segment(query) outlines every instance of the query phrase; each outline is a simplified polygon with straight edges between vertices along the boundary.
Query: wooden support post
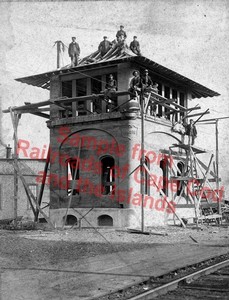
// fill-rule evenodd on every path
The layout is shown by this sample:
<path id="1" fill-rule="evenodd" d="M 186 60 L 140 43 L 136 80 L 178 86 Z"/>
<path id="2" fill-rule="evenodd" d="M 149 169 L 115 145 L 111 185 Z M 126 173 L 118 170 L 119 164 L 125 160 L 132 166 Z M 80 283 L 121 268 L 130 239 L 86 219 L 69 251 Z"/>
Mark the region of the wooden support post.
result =
<path id="1" fill-rule="evenodd" d="M 164 199 L 166 202 L 168 206 L 173 212 L 178 219 L 181 223 L 184 228 L 186 228 L 186 226 L 183 221 L 176 212 L 173 206 L 167 199 L 167 197 L 161 188 L 160 189 L 156 182 L 154 178 L 155 177 L 150 174 L 150 171 L 146 165 L 145 163 L 144 166 L 144 167 L 149 175 L 153 181 L 154 184 L 157 188 L 160 193 L 164 198 Z"/>
<path id="2" fill-rule="evenodd" d="M 92 103 L 93 105 L 92 100 L 87 100 L 85 104 L 85 105 L 87 112 L 93 113 L 91 112 L 93 112 L 92 105 Z M 87 95 L 91 95 L 92 94 L 91 91 L 91 79 L 89 76 L 87 79 Z"/>
<path id="3" fill-rule="evenodd" d="M 17 171 L 18 159 L 18 148 L 17 150 L 18 144 L 18 139 L 17 132 L 19 120 L 21 115 L 17 115 L 17 113 L 12 111 L 12 109 L 11 107 L 9 108 L 12 122 L 14 132 L 13 136 L 14 144 L 14 164 L 13 162 L 14 170 L 14 223 L 15 229 L 17 226 L 17 219 L 18 201 L 18 175 Z"/>
<path id="4" fill-rule="evenodd" d="M 48 169 L 49 164 L 50 160 L 50 145 L 49 147 L 46 160 L 43 174 L 42 179 L 42 181 L 38 197 L 38 205 L 41 206 L 42 198 L 45 185 Z M 36 209 L 34 220 L 36 222 L 38 221 L 39 211 L 40 210 Z"/>
<path id="5" fill-rule="evenodd" d="M 216 143 L 216 177 L 217 175 L 216 180 L 216 187 L 218 196 L 219 196 L 219 155 L 218 138 L 218 121 L 220 120 L 216 119 L 215 123 L 215 127 Z M 222 213 L 221 206 L 221 201 L 218 197 L 218 213 L 220 214 Z"/>
<path id="6" fill-rule="evenodd" d="M 142 152 L 141 159 L 141 167 L 140 165 L 141 171 L 140 169 L 141 173 L 141 231 L 144 232 L 144 201 L 145 189 L 144 191 L 145 183 L 145 174 L 144 166 L 145 162 L 144 143 L 144 102 L 143 91 L 140 96 L 141 110 L 141 154 Z M 150 98 L 150 95 L 149 96 Z"/>
<path id="7" fill-rule="evenodd" d="M 106 83 L 106 75 L 104 75 L 106 74 L 102 75 L 102 91 L 106 90 L 105 89 Z M 106 111 L 107 103 L 104 101 L 101 102 L 102 109 L 102 113 L 105 113 Z"/>
<path id="8" fill-rule="evenodd" d="M 72 83 L 72 98 L 76 97 L 77 96 L 76 91 L 76 80 L 73 80 Z M 74 117 L 76 116 L 77 106 L 77 102 L 75 101 L 76 102 L 72 102 L 72 116 Z"/>
<path id="9" fill-rule="evenodd" d="M 162 94 L 161 93 L 162 97 L 165 97 L 165 87 L 162 83 L 162 88 L 161 92 Z M 163 115 L 164 117 L 165 111 L 165 107 L 164 106 L 160 106 L 161 110 L 162 117 Z"/>

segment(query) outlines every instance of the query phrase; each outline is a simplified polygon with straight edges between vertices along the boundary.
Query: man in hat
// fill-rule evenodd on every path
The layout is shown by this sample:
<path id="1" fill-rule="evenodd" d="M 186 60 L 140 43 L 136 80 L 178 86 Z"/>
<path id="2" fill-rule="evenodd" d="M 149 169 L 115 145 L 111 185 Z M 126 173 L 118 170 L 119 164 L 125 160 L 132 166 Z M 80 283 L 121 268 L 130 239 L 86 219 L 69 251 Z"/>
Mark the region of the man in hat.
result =
<path id="1" fill-rule="evenodd" d="M 115 104 L 115 100 L 118 98 L 115 95 L 117 89 L 117 85 L 116 81 L 113 76 L 113 74 L 110 74 L 109 77 L 108 81 L 106 82 L 104 94 L 104 98 L 107 102 L 107 107 L 108 111 L 109 111 L 114 108 Z"/>
<path id="2" fill-rule="evenodd" d="M 80 53 L 80 49 L 79 45 L 76 41 L 76 37 L 72 37 L 72 41 L 69 45 L 68 53 L 70 58 L 71 58 L 71 67 L 77 66 L 78 64 L 78 60 Z"/>
<path id="3" fill-rule="evenodd" d="M 140 45 L 138 41 L 137 40 L 137 36 L 135 36 L 134 35 L 133 40 L 130 44 L 130 48 L 135 54 L 140 56 L 141 54 L 140 49 Z"/>
<path id="4" fill-rule="evenodd" d="M 105 39 L 101 42 L 100 43 L 98 48 L 99 52 L 100 50 L 101 56 L 104 56 L 110 49 L 112 45 L 112 43 L 111 42 L 107 40 L 107 36 L 104 36 L 103 39 Z"/>
<path id="5" fill-rule="evenodd" d="M 197 136 L 197 132 L 196 127 L 194 123 L 193 119 L 190 119 L 190 123 L 186 126 L 186 133 L 184 134 L 188 135 L 188 142 L 189 146 L 191 142 L 191 145 L 194 145 L 195 139 Z"/>
<path id="6" fill-rule="evenodd" d="M 116 38 L 118 39 L 120 37 L 125 40 L 127 37 L 126 33 L 123 29 L 124 27 L 122 24 L 120 27 L 120 30 L 117 31 Z"/>
<path id="7" fill-rule="evenodd" d="M 143 90 L 145 91 L 149 91 L 152 86 L 153 83 L 151 77 L 150 77 L 147 69 L 145 69 L 144 73 L 141 79 L 142 83 Z"/>
<path id="8" fill-rule="evenodd" d="M 130 92 L 136 95 L 140 94 L 141 90 L 141 80 L 139 72 L 136 69 L 133 73 L 133 76 L 130 81 L 129 88 L 129 92 Z"/>

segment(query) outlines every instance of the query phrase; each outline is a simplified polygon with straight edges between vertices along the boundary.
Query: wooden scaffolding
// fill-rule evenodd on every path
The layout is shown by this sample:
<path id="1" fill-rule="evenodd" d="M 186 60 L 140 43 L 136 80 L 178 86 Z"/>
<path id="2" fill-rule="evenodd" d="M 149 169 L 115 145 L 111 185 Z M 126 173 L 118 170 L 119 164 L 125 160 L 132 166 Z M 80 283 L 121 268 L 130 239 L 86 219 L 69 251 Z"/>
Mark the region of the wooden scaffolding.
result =
<path id="1" fill-rule="evenodd" d="M 178 154 L 184 162 L 184 169 L 181 171 L 174 165 L 172 169 L 169 180 L 176 181 L 179 185 L 180 194 L 174 193 L 172 201 L 179 201 L 182 195 L 186 194 L 187 199 L 194 204 L 197 223 L 202 219 L 201 208 L 201 202 L 203 197 L 206 193 L 203 188 L 206 183 L 211 186 L 211 182 L 219 182 L 218 173 L 216 174 L 210 170 L 212 162 L 213 154 L 207 166 L 196 156 L 205 151 L 193 146 L 180 143 L 181 144 L 172 145 L 169 150 L 172 156 L 175 148 L 178 148 Z M 22 180 L 26 193 L 35 215 L 35 220 L 37 220 L 38 214 L 41 213 L 47 221 L 53 226 L 50 220 L 40 207 L 46 178 L 47 171 L 50 159 L 50 151 L 45 164 L 44 176 L 38 199 L 36 199 L 30 190 L 23 177 L 18 166 L 17 147 L 18 140 L 17 135 L 17 127 L 21 115 L 25 113 L 33 114 L 48 119 L 51 117 L 49 113 L 51 105 L 55 105 L 60 111 L 64 111 L 68 112 L 73 110 L 79 101 L 92 102 L 98 100 L 105 101 L 103 92 L 100 94 L 96 94 L 78 97 L 74 97 L 70 98 L 64 97 L 52 99 L 33 104 L 27 103 L 23 106 L 10 108 L 2 112 L 11 114 L 14 131 L 14 159 L 15 181 L 14 194 L 15 210 L 14 208 L 15 218 L 17 217 L 17 195 L 18 177 Z M 177 103 L 176 99 L 168 99 L 158 94 L 153 88 L 139 95 L 138 99 L 139 103 L 139 109 L 141 113 L 142 126 L 141 135 L 141 146 L 144 151 L 144 120 L 149 112 L 152 111 L 152 107 L 158 106 L 164 107 L 165 112 L 165 116 L 176 115 L 180 115 L 180 122 L 187 118 L 197 116 L 201 117 L 209 112 L 209 110 L 200 113 L 190 114 L 192 111 L 202 108 L 198 105 L 191 108 L 187 108 Z M 133 99 L 134 95 L 127 91 L 117 91 L 115 96 L 130 95 L 130 99 L 120 105 L 109 111 L 111 113 L 121 111 L 124 105 Z M 141 162 L 142 167 L 151 176 L 150 172 L 144 162 L 146 158 L 142 157 Z M 143 203 L 142 206 L 142 232 L 144 229 L 144 220 Z M 183 227 L 186 227 L 183 221 L 176 212 L 175 216 L 179 219 Z M 92 110 L 85 113 L 92 115 L 96 115 Z M 218 200 L 220 198 L 216 191 L 212 188 Z M 143 180 L 140 181 L 144 182 L 144 172 L 140 172 Z M 160 193 L 165 196 L 164 191 L 160 189 Z M 209 173 L 214 178 L 208 179 Z M 61 114 L 62 118 L 66 114 Z"/>

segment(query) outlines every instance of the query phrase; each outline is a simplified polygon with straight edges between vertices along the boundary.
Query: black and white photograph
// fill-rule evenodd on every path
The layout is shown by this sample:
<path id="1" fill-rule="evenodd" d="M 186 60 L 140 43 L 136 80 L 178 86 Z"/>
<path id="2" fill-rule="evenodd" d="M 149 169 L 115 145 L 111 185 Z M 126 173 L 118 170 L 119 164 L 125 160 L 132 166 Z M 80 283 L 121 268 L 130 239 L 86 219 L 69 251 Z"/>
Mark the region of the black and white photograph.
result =
<path id="1" fill-rule="evenodd" d="M 154 299 L 163 300 L 228 299 L 229 295 L 229 84 L 229 2 L 225 0 L 103 0 L 9 1 L 0 0 L 0 256 L 0 300 L 128 300 Z"/>

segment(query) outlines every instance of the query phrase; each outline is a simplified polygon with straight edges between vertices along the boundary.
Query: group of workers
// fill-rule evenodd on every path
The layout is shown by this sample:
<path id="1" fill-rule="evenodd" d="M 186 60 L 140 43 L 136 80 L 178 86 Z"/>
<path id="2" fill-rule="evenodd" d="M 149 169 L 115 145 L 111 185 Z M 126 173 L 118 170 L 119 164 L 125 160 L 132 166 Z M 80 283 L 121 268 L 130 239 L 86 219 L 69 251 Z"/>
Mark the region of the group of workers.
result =
<path id="1" fill-rule="evenodd" d="M 152 92 L 158 93 L 158 84 L 152 80 L 147 69 L 146 68 L 141 76 L 138 70 L 133 71 L 133 76 L 130 81 L 129 86 L 129 91 L 131 94 L 132 98 L 139 99 L 139 95 L 147 96 L 148 93 L 154 91 Z M 178 129 L 177 131 L 183 135 L 188 135 L 188 144 L 193 145 L 197 136 L 197 132 L 194 120 L 191 118 L 189 124 L 180 124 L 178 121 L 177 125 L 182 125 L 182 130 Z M 117 90 L 117 84 L 112 74 L 110 74 L 105 86 L 105 92 L 104 90 L 105 99 L 108 103 L 112 104 L 112 100 Z M 150 115 L 156 116 L 157 104 L 153 103 L 154 102 L 149 102 Z"/>
<path id="2" fill-rule="evenodd" d="M 158 93 L 158 84 L 153 82 L 146 68 L 141 76 L 138 70 L 133 71 L 133 76 L 130 81 L 129 87 L 129 91 L 132 95 L 132 98 L 138 97 L 140 94 L 145 95 L 151 91 Z M 127 35 L 124 30 L 124 26 L 122 24 L 116 34 L 116 39 L 112 42 L 108 41 L 106 36 L 103 37 L 103 41 L 99 45 L 98 49 L 102 57 L 112 48 L 118 47 L 121 51 L 128 49 L 126 42 Z M 108 103 L 112 104 L 112 99 L 117 89 L 117 84 L 112 74 L 110 74 L 108 80 L 106 84 L 104 93 L 105 99 Z M 72 41 L 69 45 L 68 53 L 71 59 L 71 66 L 73 67 L 78 65 L 78 62 L 80 53 L 80 49 L 79 45 L 76 41 L 76 37 L 72 37 Z M 197 132 L 194 121 L 191 119 L 189 124 L 186 124 L 184 130 L 184 134 L 189 136 L 188 144 L 194 145 L 194 142 L 197 135 Z M 139 42 L 137 40 L 137 36 L 133 36 L 133 40 L 130 44 L 129 48 L 137 55 L 141 55 Z M 157 105 L 154 103 L 149 103 L 150 115 L 156 116 Z"/>
<path id="3" fill-rule="evenodd" d="M 129 48 L 131 51 L 137 55 L 141 55 L 139 42 L 137 40 L 137 36 L 133 36 L 133 40 L 130 44 L 128 48 L 128 46 L 126 42 L 127 35 L 125 31 L 124 32 L 124 27 L 122 24 L 116 34 L 116 39 L 111 42 L 107 39 L 107 36 L 104 36 L 98 47 L 98 49 L 102 57 L 111 49 L 119 48 L 120 52 L 124 51 Z M 72 41 L 69 45 L 68 52 L 69 56 L 71 59 L 71 66 L 73 67 L 78 65 L 79 58 L 80 54 L 80 49 L 79 45 L 76 41 L 76 37 L 72 37 Z"/>
<path id="4" fill-rule="evenodd" d="M 122 50 L 124 50 L 130 48 L 130 50 L 137 55 L 141 55 L 140 49 L 140 45 L 138 41 L 137 40 L 137 36 L 135 36 L 133 37 L 133 41 L 131 42 L 129 48 L 126 42 L 127 35 L 125 31 L 124 32 L 124 27 L 122 24 L 116 34 L 116 39 L 111 42 L 107 40 L 107 36 L 105 36 L 104 35 L 103 40 L 99 45 L 98 50 L 100 51 L 102 58 L 111 48 L 115 49 L 114 48 L 118 47 Z"/>

